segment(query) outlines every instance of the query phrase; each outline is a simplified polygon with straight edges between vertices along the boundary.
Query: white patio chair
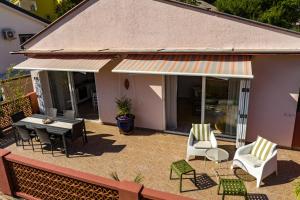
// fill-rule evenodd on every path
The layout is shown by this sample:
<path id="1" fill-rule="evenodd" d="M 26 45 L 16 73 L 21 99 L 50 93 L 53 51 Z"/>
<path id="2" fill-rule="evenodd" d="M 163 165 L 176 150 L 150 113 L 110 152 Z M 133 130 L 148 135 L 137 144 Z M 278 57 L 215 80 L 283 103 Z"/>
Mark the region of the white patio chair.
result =
<path id="1" fill-rule="evenodd" d="M 201 126 L 206 127 L 206 129 L 202 128 L 204 129 L 199 130 L 200 136 L 204 130 L 205 132 L 206 130 L 207 138 L 205 139 L 197 140 L 193 132 L 193 127 L 191 128 L 187 144 L 187 150 L 186 161 L 189 161 L 191 157 L 200 156 L 205 156 L 205 153 L 207 149 L 213 148 L 217 148 L 217 141 L 213 132 L 213 131 L 210 130 L 210 124 L 198 124 Z"/>
<path id="2" fill-rule="evenodd" d="M 257 179 L 257 188 L 259 188 L 262 180 L 276 171 L 276 175 L 278 174 L 277 167 L 277 148 L 276 150 L 277 145 L 266 140 L 260 137 L 256 141 L 252 143 L 239 148 L 237 150 L 235 154 L 231 168 L 239 167 L 253 176 Z M 259 146 L 264 144 L 265 142 L 269 142 L 264 146 Z M 257 149 L 256 154 L 253 151 L 253 149 Z"/>
<path id="3" fill-rule="evenodd" d="M 71 110 L 64 110 L 63 113 L 64 118 L 71 119 L 75 119 L 75 111 Z"/>
<path id="4" fill-rule="evenodd" d="M 55 108 L 48 108 L 47 111 L 47 116 L 54 118 L 57 117 L 57 109 Z"/>

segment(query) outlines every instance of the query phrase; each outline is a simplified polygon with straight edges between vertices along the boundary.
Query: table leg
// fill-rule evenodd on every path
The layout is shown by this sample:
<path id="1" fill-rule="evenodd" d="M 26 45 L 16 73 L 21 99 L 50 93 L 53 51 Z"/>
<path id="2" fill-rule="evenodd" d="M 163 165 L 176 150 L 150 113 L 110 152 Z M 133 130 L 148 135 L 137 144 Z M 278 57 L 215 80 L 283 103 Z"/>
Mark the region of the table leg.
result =
<path id="1" fill-rule="evenodd" d="M 220 195 L 220 193 L 221 181 L 218 186 L 218 195 Z"/>
<path id="2" fill-rule="evenodd" d="M 67 145 L 65 135 L 62 136 L 63 144 L 64 148 L 66 157 L 69 157 Z"/>
<path id="3" fill-rule="evenodd" d="M 172 168 L 171 166 L 170 173 L 170 180 L 172 180 Z"/>

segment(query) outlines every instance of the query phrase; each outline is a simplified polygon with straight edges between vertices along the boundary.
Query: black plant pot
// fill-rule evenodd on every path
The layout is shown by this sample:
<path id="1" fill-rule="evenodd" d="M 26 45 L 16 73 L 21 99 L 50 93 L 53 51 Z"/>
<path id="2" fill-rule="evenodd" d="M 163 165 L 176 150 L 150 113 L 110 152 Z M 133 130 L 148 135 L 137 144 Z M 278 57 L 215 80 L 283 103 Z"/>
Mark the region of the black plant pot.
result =
<path id="1" fill-rule="evenodd" d="M 117 123 L 117 125 L 120 131 L 120 133 L 124 134 L 128 134 L 133 131 L 134 127 L 134 122 L 135 116 L 131 114 L 126 115 L 118 116 L 116 117 Z"/>

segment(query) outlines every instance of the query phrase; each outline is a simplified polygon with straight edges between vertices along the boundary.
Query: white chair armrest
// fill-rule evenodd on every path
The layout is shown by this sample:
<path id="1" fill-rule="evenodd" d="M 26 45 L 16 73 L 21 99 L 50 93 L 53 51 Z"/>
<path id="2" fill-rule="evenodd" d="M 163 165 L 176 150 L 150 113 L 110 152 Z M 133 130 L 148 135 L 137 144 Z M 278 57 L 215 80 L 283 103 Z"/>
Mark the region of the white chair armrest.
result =
<path id="1" fill-rule="evenodd" d="M 187 145 L 189 146 L 193 146 L 193 142 L 194 138 L 193 133 L 191 128 L 190 133 L 188 139 Z"/>
<path id="2" fill-rule="evenodd" d="M 271 169 L 275 167 L 276 166 L 277 168 L 277 151 L 276 149 L 268 159 L 264 161 L 263 165 L 261 166 L 263 169 L 264 172 L 264 169 Z"/>
<path id="3" fill-rule="evenodd" d="M 212 147 L 213 148 L 217 148 L 218 144 L 217 146 L 217 141 L 213 132 L 214 131 L 211 131 L 210 136 L 210 140 Z"/>
<path id="4" fill-rule="evenodd" d="M 247 145 L 241 147 L 237 149 L 236 154 L 237 155 L 243 155 L 250 154 L 253 147 L 254 147 L 255 143 L 254 141 L 253 143 L 251 143 Z"/>

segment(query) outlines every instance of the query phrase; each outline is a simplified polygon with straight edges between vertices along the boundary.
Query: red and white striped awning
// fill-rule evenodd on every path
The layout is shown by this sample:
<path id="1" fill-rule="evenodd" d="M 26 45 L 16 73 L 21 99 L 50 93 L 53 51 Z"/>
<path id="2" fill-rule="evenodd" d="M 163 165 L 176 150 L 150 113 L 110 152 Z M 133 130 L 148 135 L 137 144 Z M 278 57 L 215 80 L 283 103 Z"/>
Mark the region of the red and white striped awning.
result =
<path id="1" fill-rule="evenodd" d="M 129 55 L 120 63 L 112 70 L 112 72 L 123 73 L 150 74 L 180 75 L 199 76 L 224 77 L 245 78 L 253 78 L 252 72 L 251 61 L 251 57 L 242 55 L 174 55 Z"/>
<path id="2" fill-rule="evenodd" d="M 49 56 L 42 56 L 31 58 L 29 58 L 21 63 L 13 67 L 14 69 L 33 70 L 59 71 L 85 72 L 99 72 L 100 69 L 110 61 L 114 58 L 111 56 L 94 55 L 88 56 L 67 56 L 63 55 L 65 56 L 57 56 L 53 57 Z"/>

